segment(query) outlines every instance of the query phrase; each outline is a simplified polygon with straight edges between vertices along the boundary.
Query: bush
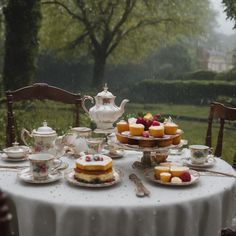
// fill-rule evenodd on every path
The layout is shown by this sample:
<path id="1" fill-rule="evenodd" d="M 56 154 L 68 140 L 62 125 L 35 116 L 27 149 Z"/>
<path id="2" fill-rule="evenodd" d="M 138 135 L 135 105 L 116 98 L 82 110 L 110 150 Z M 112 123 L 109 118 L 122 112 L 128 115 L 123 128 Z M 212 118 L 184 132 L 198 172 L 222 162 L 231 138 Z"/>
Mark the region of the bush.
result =
<path id="1" fill-rule="evenodd" d="M 217 75 L 217 73 L 212 71 L 208 71 L 200 70 L 198 71 L 186 73 L 187 74 L 183 75 L 183 79 L 190 80 L 214 80 L 216 75 Z"/>
<path id="2" fill-rule="evenodd" d="M 144 80 L 132 86 L 133 87 L 124 93 L 125 90 L 120 91 L 120 96 L 125 97 L 136 103 L 162 103 L 197 104 L 206 104 L 212 101 L 217 99 L 218 96 L 236 97 L 236 84 L 216 81 L 162 81 L 148 80 Z"/>
<path id="3" fill-rule="evenodd" d="M 236 70 L 234 70 L 236 69 L 225 72 L 218 73 L 215 78 L 215 79 L 219 80 L 232 81 L 236 81 Z"/>

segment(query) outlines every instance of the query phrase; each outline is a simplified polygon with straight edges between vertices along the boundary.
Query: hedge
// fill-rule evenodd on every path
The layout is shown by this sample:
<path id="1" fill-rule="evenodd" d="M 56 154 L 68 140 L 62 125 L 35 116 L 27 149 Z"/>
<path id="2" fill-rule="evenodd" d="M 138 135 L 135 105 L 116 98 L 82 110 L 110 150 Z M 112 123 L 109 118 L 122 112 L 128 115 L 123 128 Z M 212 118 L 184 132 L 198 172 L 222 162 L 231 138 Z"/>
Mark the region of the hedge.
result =
<path id="1" fill-rule="evenodd" d="M 211 101 L 215 100 L 220 96 L 225 96 L 235 98 L 236 96 L 236 84 L 232 83 L 212 81 L 161 81 L 149 80 L 145 80 L 138 83 L 129 86 L 125 88 L 118 92 L 119 96 L 128 98 L 132 101 L 138 103 L 159 103 L 157 102 L 166 103 L 194 104 L 206 104 Z"/>

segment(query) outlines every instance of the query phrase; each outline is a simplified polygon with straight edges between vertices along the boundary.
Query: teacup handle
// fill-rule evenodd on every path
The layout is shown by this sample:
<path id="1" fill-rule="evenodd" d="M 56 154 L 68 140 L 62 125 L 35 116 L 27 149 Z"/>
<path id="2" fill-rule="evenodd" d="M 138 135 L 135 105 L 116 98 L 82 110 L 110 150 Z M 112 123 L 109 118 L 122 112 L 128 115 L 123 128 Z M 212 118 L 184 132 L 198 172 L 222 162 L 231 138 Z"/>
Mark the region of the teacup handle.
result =
<path id="1" fill-rule="evenodd" d="M 21 138 L 24 144 L 29 147 L 29 144 L 26 142 L 25 137 L 26 136 L 28 136 L 32 138 L 32 136 L 29 131 L 24 128 L 23 128 L 21 132 Z"/>

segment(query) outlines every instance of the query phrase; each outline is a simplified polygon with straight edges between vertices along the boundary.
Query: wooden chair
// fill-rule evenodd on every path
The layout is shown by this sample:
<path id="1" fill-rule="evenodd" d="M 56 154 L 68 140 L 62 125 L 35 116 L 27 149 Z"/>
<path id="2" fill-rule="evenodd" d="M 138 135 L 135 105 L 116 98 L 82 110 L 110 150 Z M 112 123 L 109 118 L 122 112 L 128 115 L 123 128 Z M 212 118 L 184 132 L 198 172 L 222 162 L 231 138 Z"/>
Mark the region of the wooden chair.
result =
<path id="1" fill-rule="evenodd" d="M 7 197 L 5 193 L 3 193 L 0 189 L 0 235 L 3 236 L 10 236 L 11 234 L 10 223 L 12 218 L 12 214 L 11 216 L 9 208 L 7 201 Z"/>
<path id="2" fill-rule="evenodd" d="M 80 126 L 80 109 L 82 106 L 82 100 L 80 94 L 75 94 L 59 88 L 51 86 L 47 84 L 43 83 L 36 83 L 36 84 L 18 89 L 14 91 L 6 91 L 7 109 L 7 115 L 6 138 L 6 147 L 12 146 L 12 144 L 16 139 L 16 123 L 13 111 L 13 103 L 21 101 L 32 100 L 49 100 L 75 105 L 75 122 L 74 126 Z"/>
<path id="3" fill-rule="evenodd" d="M 220 103 L 216 102 L 212 102 L 210 106 L 210 110 L 208 120 L 208 127 L 206 136 L 205 143 L 207 146 L 212 147 L 212 125 L 213 119 L 219 119 L 220 121 L 220 127 L 218 135 L 217 142 L 214 155 L 217 157 L 221 157 L 222 153 L 223 136 L 224 132 L 224 127 L 225 121 L 236 121 L 236 108 L 227 107 L 224 105 Z"/>

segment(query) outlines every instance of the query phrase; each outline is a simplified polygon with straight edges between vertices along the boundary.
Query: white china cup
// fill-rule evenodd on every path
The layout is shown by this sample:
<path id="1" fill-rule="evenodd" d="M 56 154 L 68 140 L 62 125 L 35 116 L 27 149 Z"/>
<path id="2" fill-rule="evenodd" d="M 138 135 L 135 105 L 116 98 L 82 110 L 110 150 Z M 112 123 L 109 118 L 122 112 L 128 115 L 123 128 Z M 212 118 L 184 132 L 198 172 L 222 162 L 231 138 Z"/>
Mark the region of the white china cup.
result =
<path id="1" fill-rule="evenodd" d="M 212 154 L 212 148 L 209 147 L 204 145 L 190 145 L 189 147 L 191 155 L 191 162 L 194 164 L 204 164 L 208 159 L 211 156 L 212 159 L 212 155 L 209 154 Z"/>
<path id="2" fill-rule="evenodd" d="M 55 157 L 53 155 L 46 153 L 36 153 L 38 154 L 33 154 L 29 155 L 30 166 L 30 170 L 32 174 L 34 180 L 44 180 L 48 179 L 49 175 L 50 172 L 53 166 L 53 161 Z"/>

